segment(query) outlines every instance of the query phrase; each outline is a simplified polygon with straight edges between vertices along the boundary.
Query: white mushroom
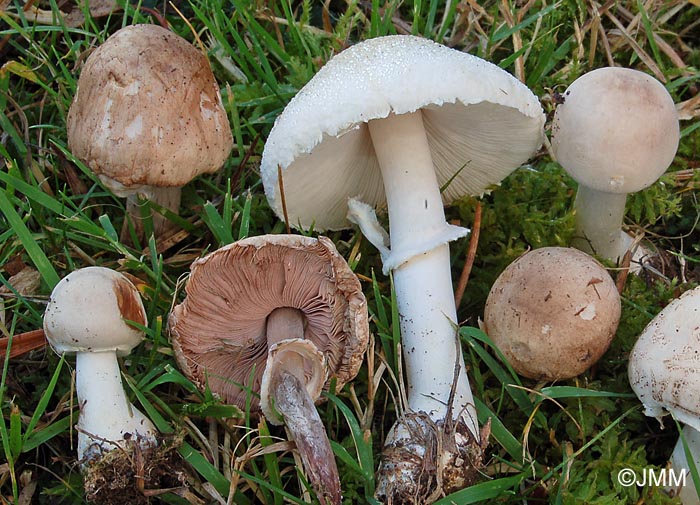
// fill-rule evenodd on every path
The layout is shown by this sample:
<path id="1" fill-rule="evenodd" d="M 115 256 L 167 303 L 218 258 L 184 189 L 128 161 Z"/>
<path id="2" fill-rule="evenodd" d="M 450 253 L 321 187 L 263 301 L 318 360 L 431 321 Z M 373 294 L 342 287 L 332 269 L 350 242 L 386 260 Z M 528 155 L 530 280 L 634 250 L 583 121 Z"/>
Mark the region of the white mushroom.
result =
<path id="1" fill-rule="evenodd" d="M 450 269 L 448 242 L 467 235 L 468 230 L 447 224 L 442 206 L 466 195 L 480 195 L 529 158 L 541 143 L 544 117 L 537 99 L 525 86 L 500 68 L 473 56 L 414 36 L 390 36 L 364 41 L 338 54 L 294 97 L 277 120 L 266 143 L 260 169 L 269 203 L 280 218 L 285 216 L 281 194 L 283 188 L 289 224 L 298 228 L 347 229 L 351 216 L 382 253 L 385 274 L 393 271 L 402 335 L 410 412 L 396 424 L 387 440 L 377 495 L 398 501 L 409 496 L 427 497 L 433 493 L 438 479 L 446 490 L 464 487 L 474 473 L 467 448 L 480 443 L 475 408 L 457 338 L 457 320 Z M 459 425 L 438 464 L 438 454 L 425 452 L 436 435 L 434 426 Z M 390 243 L 365 204 L 373 208 L 387 204 L 389 217 Z M 411 416 L 419 420 L 421 436 L 413 436 L 407 426 Z M 456 388 L 452 404 L 449 399 L 456 376 Z M 457 461 L 469 460 L 455 472 Z"/>
<path id="2" fill-rule="evenodd" d="M 700 428 L 700 286 L 687 292 L 667 305 L 646 327 L 633 347 L 629 362 L 629 375 L 630 385 L 644 406 L 646 415 L 658 419 L 663 428 L 662 417 L 669 413 L 676 419 L 685 424 L 684 433 L 696 461 L 700 460 L 699 432 Z M 672 457 L 672 464 L 677 471 L 687 471 L 688 467 L 680 441 Z M 685 490 L 681 493 L 683 504 L 698 503 L 697 491 Z M 692 482 L 692 478 L 687 474 L 686 483 Z"/>
<path id="3" fill-rule="evenodd" d="M 117 356 L 128 354 L 143 338 L 143 332 L 126 321 L 130 321 L 143 326 L 147 324 L 145 311 L 138 291 L 125 276 L 108 268 L 88 267 L 73 272 L 62 279 L 53 290 L 44 317 L 44 331 L 51 346 L 59 354 L 76 353 L 76 391 L 80 409 L 78 441 L 78 454 L 81 461 L 87 464 L 102 457 L 103 452 L 110 451 L 128 439 L 138 441 L 144 446 L 155 445 L 156 429 L 149 419 L 128 401 L 123 388 Z"/>
<path id="4" fill-rule="evenodd" d="M 679 128 L 678 117 L 672 98 L 662 84 L 647 74 L 627 68 L 608 67 L 594 70 L 576 79 L 564 93 L 564 103 L 557 107 L 552 126 L 552 149 L 559 163 L 580 184 L 575 201 L 576 219 L 576 238 L 571 245 L 585 251 L 615 261 L 623 257 L 632 239 L 621 231 L 627 194 L 639 191 L 653 184 L 666 170 L 673 160 L 679 141 Z"/>

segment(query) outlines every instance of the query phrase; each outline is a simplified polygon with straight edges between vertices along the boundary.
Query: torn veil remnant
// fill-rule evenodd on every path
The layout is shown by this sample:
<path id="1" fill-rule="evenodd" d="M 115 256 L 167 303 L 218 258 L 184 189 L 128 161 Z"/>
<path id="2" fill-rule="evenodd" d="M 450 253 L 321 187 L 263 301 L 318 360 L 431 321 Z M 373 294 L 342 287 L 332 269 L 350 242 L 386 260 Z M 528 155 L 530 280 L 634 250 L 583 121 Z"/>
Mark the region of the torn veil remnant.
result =
<path id="1" fill-rule="evenodd" d="M 481 59 L 415 36 L 387 36 L 361 42 L 334 56 L 288 104 L 267 138 L 260 169 L 268 201 L 279 217 L 284 218 L 278 173 L 281 166 L 289 225 L 300 228 L 339 229 L 350 227 L 352 219 L 381 252 L 385 274 L 392 270 L 399 313 L 407 383 L 409 413 L 393 427 L 387 440 L 377 488 L 378 497 L 387 501 L 420 500 L 469 485 L 481 460 L 473 456 L 480 445 L 475 408 L 457 338 L 457 320 L 451 276 L 448 242 L 467 235 L 468 230 L 446 223 L 443 205 L 467 195 L 480 195 L 526 161 L 542 143 L 544 115 L 536 97 L 512 75 Z M 441 463 L 428 442 L 435 439 L 435 430 L 451 431 L 448 456 L 440 455 Z M 390 235 L 380 229 L 373 208 L 388 207 Z M 455 366 L 458 370 L 454 400 L 450 403 Z"/>
<path id="2" fill-rule="evenodd" d="M 248 404 L 254 412 L 262 411 L 272 424 L 286 424 L 296 443 L 310 480 L 322 503 L 340 504 L 340 484 L 334 457 L 323 426 L 314 405 L 332 378 L 338 389 L 355 376 L 360 368 L 369 337 L 367 306 L 358 280 L 329 239 L 287 235 L 267 235 L 243 240 L 224 247 L 193 263 L 184 301 L 173 309 L 168 324 L 177 360 L 184 373 L 202 388 L 207 387 L 225 401 L 245 409 Z M 250 392 L 260 392 L 260 402 Z"/>
<path id="3" fill-rule="evenodd" d="M 144 197 L 178 215 L 181 188 L 199 174 L 215 172 L 222 166 L 232 148 L 233 138 L 217 84 L 205 55 L 180 36 L 160 26 L 143 24 L 124 27 L 113 34 L 88 57 L 81 71 L 75 96 L 68 113 L 67 128 L 69 146 L 73 154 L 90 168 L 116 196 L 127 197 L 127 208 L 138 236 L 144 234 L 138 198 Z M 156 238 L 165 232 L 169 222 L 165 217 L 153 215 Z"/>

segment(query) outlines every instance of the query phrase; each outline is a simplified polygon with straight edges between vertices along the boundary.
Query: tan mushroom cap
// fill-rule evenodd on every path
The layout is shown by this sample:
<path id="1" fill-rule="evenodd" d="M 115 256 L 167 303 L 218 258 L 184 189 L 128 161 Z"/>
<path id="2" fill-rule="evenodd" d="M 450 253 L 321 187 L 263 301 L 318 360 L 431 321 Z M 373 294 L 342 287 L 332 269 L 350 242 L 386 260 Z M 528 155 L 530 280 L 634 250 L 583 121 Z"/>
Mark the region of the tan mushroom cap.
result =
<path id="1" fill-rule="evenodd" d="M 533 379 L 552 380 L 571 378 L 584 372 L 600 358 L 610 345 L 618 326 L 621 309 L 619 294 L 612 279 L 603 266 L 590 256 L 573 248 L 545 247 L 528 252 L 509 265 L 494 283 L 487 299 L 484 316 L 485 331 L 519 374 Z"/>
<path id="2" fill-rule="evenodd" d="M 292 235 L 266 235 L 242 240 L 224 247 L 193 263 L 184 301 L 173 309 L 168 324 L 178 364 L 188 377 L 201 387 L 207 386 L 226 402 L 246 407 L 247 388 L 258 392 L 268 356 L 266 318 L 275 309 L 285 307 L 299 309 L 305 318 L 304 339 L 311 341 L 326 358 L 329 379 L 336 378 L 338 389 L 356 375 L 362 362 L 369 335 L 366 303 L 359 281 L 327 237 L 314 238 Z M 253 411 L 260 407 L 256 397 L 251 397 Z"/>
<path id="3" fill-rule="evenodd" d="M 89 166 L 113 192 L 126 197 L 130 188 L 137 189 L 141 186 L 181 187 L 199 174 L 213 172 L 220 168 L 229 154 L 233 142 L 229 122 L 222 103 L 219 89 L 205 55 L 184 39 L 168 30 L 157 25 L 133 25 L 118 30 L 89 56 L 81 72 L 76 93 L 67 118 L 68 141 L 73 154 Z"/>
<path id="4" fill-rule="evenodd" d="M 679 126 L 678 115 L 672 98 L 662 83 L 645 73 L 628 68 L 604 67 L 584 74 L 570 85 L 564 95 L 564 103 L 557 107 L 552 126 L 552 148 L 557 159 L 565 169 L 578 183 L 601 192 L 618 193 L 632 193 L 650 186 L 662 175 L 673 161 L 679 143 Z"/>

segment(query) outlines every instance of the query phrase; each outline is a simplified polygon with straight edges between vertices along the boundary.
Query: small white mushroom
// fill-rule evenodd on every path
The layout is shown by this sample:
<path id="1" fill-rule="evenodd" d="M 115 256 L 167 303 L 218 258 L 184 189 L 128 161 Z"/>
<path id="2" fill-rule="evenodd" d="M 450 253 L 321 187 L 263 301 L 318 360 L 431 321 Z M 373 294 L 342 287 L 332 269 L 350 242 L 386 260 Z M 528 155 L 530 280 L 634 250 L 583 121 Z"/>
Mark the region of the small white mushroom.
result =
<path id="1" fill-rule="evenodd" d="M 679 141 L 679 128 L 678 117 L 673 100 L 663 85 L 648 74 L 627 68 L 607 67 L 589 72 L 576 79 L 564 93 L 564 102 L 557 107 L 552 126 L 552 146 L 555 157 L 562 166 L 579 184 L 575 202 L 576 218 L 576 238 L 571 245 L 585 251 L 615 261 L 623 257 L 632 239 L 621 231 L 627 194 L 639 191 L 653 184 L 666 170 L 673 160 Z"/>
<path id="2" fill-rule="evenodd" d="M 44 331 L 51 346 L 59 354 L 76 353 L 76 391 L 80 408 L 78 442 L 78 458 L 85 464 L 101 458 L 103 453 L 114 449 L 128 439 L 140 442 L 144 447 L 156 444 L 156 429 L 149 419 L 130 403 L 124 391 L 117 356 L 127 355 L 143 338 L 143 331 L 128 323 L 128 320 L 144 327 L 147 323 L 145 311 L 137 289 L 125 276 L 108 268 L 88 267 L 70 273 L 57 284 L 52 293 L 44 315 Z"/>

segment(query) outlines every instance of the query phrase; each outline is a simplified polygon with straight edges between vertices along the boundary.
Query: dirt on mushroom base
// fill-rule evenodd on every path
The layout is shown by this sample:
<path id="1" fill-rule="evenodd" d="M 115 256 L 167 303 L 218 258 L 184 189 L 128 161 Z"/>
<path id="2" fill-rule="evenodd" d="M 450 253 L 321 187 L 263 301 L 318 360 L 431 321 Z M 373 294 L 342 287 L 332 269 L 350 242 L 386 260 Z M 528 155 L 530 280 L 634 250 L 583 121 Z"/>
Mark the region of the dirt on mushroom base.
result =
<path id="1" fill-rule="evenodd" d="M 477 441 L 462 417 L 453 421 L 449 420 L 436 423 L 424 412 L 407 412 L 395 424 L 406 430 L 409 436 L 396 439 L 383 449 L 381 464 L 378 475 L 382 476 L 378 484 L 376 496 L 387 504 L 431 503 L 443 496 L 460 490 L 475 484 L 479 479 L 483 465 L 483 455 L 487 446 L 490 433 L 490 421 L 483 426 L 480 433 L 481 442 Z"/>
<path id="2" fill-rule="evenodd" d="M 183 440 L 183 435 L 159 437 L 157 446 L 132 437 L 121 444 L 124 447 L 107 452 L 102 458 L 88 464 L 83 471 L 85 497 L 88 502 L 101 505 L 138 505 L 151 503 L 151 496 L 157 496 L 166 490 L 185 489 L 187 479 L 184 462 L 177 451 Z"/>

